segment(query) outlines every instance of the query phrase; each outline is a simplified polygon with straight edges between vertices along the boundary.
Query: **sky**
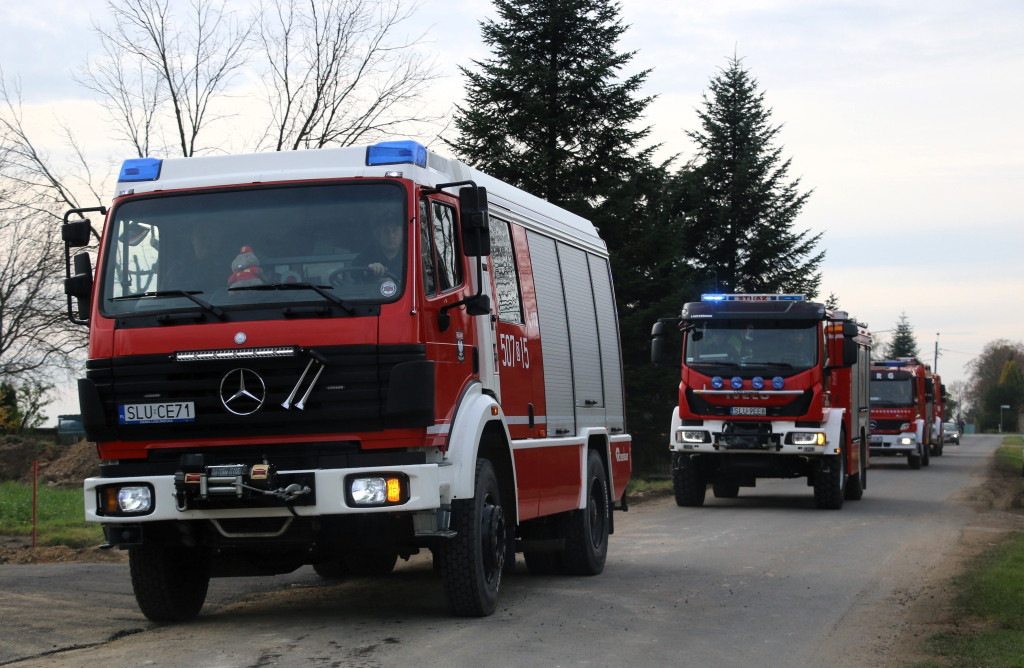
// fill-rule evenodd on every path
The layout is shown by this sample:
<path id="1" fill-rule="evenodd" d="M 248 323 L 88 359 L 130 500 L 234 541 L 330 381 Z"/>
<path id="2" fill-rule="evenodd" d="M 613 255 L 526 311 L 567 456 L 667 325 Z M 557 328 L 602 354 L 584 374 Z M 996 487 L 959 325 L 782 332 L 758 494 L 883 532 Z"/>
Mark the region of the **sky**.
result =
<path id="1" fill-rule="evenodd" d="M 970 375 L 967 366 L 991 340 L 1024 340 L 1024 164 L 1024 6 L 1020 0 L 857 0 L 846 2 L 815 0 L 621 0 L 621 21 L 628 27 L 617 50 L 636 52 L 624 75 L 650 68 L 643 94 L 656 96 L 644 119 L 663 159 L 678 154 L 677 166 L 693 156 L 687 131 L 699 130 L 697 111 L 710 81 L 735 53 L 757 81 L 775 124 L 783 126 L 776 143 L 791 161 L 790 176 L 812 193 L 794 228 L 822 234 L 821 298 L 835 293 L 842 308 L 885 338 L 904 313 L 913 328 L 924 360 L 934 363 L 947 386 Z M 0 5 L 0 67 L 6 77 L 20 79 L 24 109 L 43 145 L 59 155 L 62 144 L 55 130 L 62 121 L 85 137 L 84 148 L 100 164 L 118 164 L 121 159 L 95 95 L 74 83 L 71 73 L 101 48 L 89 26 L 107 20 L 105 0 L 5 0 Z M 409 30 L 425 33 L 424 54 L 435 57 L 440 76 L 430 91 L 441 113 L 463 97 L 464 82 L 457 68 L 491 56 L 480 38 L 479 21 L 496 16 L 488 0 L 422 0 Z M 77 413 L 77 405 L 65 396 L 48 413 Z"/>

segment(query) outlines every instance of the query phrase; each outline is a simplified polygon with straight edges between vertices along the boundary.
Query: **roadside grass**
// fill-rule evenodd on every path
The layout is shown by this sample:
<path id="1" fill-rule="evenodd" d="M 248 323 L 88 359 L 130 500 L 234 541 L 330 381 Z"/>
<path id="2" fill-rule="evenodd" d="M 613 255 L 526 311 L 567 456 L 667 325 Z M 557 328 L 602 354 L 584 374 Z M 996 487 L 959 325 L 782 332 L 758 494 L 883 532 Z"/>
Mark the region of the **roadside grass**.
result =
<path id="1" fill-rule="evenodd" d="M 662 477 L 655 478 L 631 478 L 627 484 L 626 493 L 628 498 L 636 499 L 651 496 L 657 496 L 672 493 L 672 482 L 670 478 Z"/>
<path id="2" fill-rule="evenodd" d="M 954 603 L 954 619 L 959 631 L 933 635 L 925 641 L 925 648 L 935 659 L 922 664 L 928 666 L 1024 667 L 1024 532 L 1015 532 L 1004 542 L 975 559 L 952 584 L 958 593 Z M 996 451 L 996 464 L 998 468 L 1016 472 L 1021 471 L 1024 440 L 1019 435 L 1003 438 L 1003 445 Z"/>
<path id="3" fill-rule="evenodd" d="M 36 530 L 37 544 L 41 546 L 64 545 L 75 548 L 93 546 L 103 543 L 103 533 L 98 525 L 85 522 L 83 493 L 80 488 L 42 486 L 37 489 L 37 526 Z M 0 482 L 0 536 L 32 536 L 32 484 L 13 481 Z"/>

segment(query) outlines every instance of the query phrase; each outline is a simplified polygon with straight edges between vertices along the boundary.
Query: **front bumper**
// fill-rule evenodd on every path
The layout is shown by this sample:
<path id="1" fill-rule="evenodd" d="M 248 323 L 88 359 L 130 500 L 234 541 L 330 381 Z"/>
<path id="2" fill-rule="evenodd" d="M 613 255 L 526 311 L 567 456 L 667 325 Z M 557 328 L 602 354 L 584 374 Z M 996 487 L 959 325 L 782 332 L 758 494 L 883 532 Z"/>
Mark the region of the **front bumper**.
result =
<path id="1" fill-rule="evenodd" d="M 128 478 L 87 478 L 84 484 L 85 515 L 87 521 L 109 524 L 121 524 L 175 520 L 188 520 L 335 515 L 429 511 L 437 510 L 450 503 L 454 466 L 426 464 L 372 468 L 345 468 L 308 471 L 282 471 L 281 475 L 301 475 L 312 479 L 312 502 L 305 500 L 290 506 L 284 503 L 276 506 L 256 505 L 240 499 L 234 504 L 227 498 L 215 508 L 188 508 L 180 510 L 174 475 L 143 476 Z M 399 474 L 408 481 L 408 489 L 401 503 L 378 506 L 364 506 L 351 503 L 345 481 L 351 477 L 376 475 Z M 148 512 L 131 514 L 124 513 L 112 514 L 102 508 L 98 490 L 109 485 L 128 486 L 149 486 L 152 490 L 152 507 Z"/>
<path id="2" fill-rule="evenodd" d="M 920 445 L 915 435 L 911 433 L 902 433 L 898 434 L 872 434 L 869 443 L 869 451 L 871 455 L 886 456 L 906 456 L 916 454 L 920 451 Z"/>
<path id="3" fill-rule="evenodd" d="M 743 423 L 729 423 L 724 420 L 704 420 L 701 426 L 682 426 L 676 418 L 673 425 L 669 450 L 681 453 L 729 453 L 734 452 L 776 454 L 782 456 L 817 456 L 837 454 L 840 450 L 838 434 L 827 423 L 819 428 L 797 427 L 795 421 L 780 420 L 761 423 L 763 429 L 746 431 L 733 429 L 734 425 Z M 816 438 L 820 433 L 822 438 Z"/>

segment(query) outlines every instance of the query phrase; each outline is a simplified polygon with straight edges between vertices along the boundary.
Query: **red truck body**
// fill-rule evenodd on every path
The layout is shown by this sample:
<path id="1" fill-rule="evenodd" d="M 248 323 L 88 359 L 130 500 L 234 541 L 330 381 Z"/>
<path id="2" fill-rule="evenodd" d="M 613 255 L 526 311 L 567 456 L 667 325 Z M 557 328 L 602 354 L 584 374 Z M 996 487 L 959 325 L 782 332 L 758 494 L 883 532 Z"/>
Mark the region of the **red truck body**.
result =
<path id="1" fill-rule="evenodd" d="M 896 456 L 907 457 L 908 465 L 913 470 L 929 465 L 934 425 L 934 395 L 932 374 L 930 368 L 915 358 L 907 358 L 873 362 L 871 369 L 871 407 L 872 413 L 870 449 L 872 456 Z"/>
<path id="2" fill-rule="evenodd" d="M 867 375 L 870 352 L 870 335 L 844 312 L 829 310 L 798 295 L 705 295 L 701 301 L 686 304 L 678 321 L 684 334 L 679 401 L 672 415 L 670 443 L 674 488 L 678 505 L 701 506 L 709 483 L 718 497 L 735 497 L 740 487 L 756 485 L 756 478 L 806 477 L 813 488 L 818 508 L 841 508 L 845 499 L 860 499 L 866 483 L 868 426 Z M 654 361 L 662 360 L 666 320 L 654 325 Z"/>
<path id="3" fill-rule="evenodd" d="M 456 161 L 437 156 L 415 142 L 386 142 L 368 147 L 162 160 L 150 158 L 125 162 L 99 247 L 95 280 L 87 253 L 70 258 L 70 249 L 88 243 L 91 227 L 80 209 L 64 217 L 71 319 L 89 325 L 89 360 L 79 388 L 85 431 L 98 447 L 100 475 L 85 481 L 86 519 L 102 523 L 108 544 L 130 552 L 136 597 L 145 615 L 160 621 L 188 619 L 202 607 L 209 577 L 282 573 L 310 563 L 323 575 L 390 572 L 396 561 L 428 548 L 434 554 L 453 613 L 487 616 L 496 606 L 502 574 L 522 551 L 531 570 L 594 575 L 604 568 L 614 509 L 625 509 L 625 489 L 631 470 L 631 440 L 626 431 L 617 321 L 606 246 L 591 223 Z"/>

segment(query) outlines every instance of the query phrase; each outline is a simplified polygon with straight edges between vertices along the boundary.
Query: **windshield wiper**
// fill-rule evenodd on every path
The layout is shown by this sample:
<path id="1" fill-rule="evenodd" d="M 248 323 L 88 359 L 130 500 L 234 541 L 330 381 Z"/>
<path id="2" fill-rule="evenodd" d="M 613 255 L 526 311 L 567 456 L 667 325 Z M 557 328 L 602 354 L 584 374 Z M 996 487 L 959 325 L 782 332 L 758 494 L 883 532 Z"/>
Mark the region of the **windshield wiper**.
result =
<path id="1" fill-rule="evenodd" d="M 185 297 L 217 317 L 222 318 L 224 313 L 222 309 L 196 297 L 197 294 L 202 294 L 202 291 L 168 290 L 161 290 L 120 296 L 111 298 L 111 301 L 134 300 L 150 297 Z"/>
<path id="2" fill-rule="evenodd" d="M 739 364 L 731 361 L 722 360 L 720 361 L 697 361 L 688 363 L 689 366 L 718 366 L 735 367 L 739 367 Z"/>
<path id="3" fill-rule="evenodd" d="M 286 290 L 307 289 L 315 292 L 329 301 L 339 306 L 349 314 L 354 316 L 355 310 L 353 306 L 341 298 L 326 291 L 333 288 L 329 286 L 319 286 L 306 282 L 296 282 L 292 283 L 275 283 L 228 288 L 229 292 L 236 291 Z"/>

